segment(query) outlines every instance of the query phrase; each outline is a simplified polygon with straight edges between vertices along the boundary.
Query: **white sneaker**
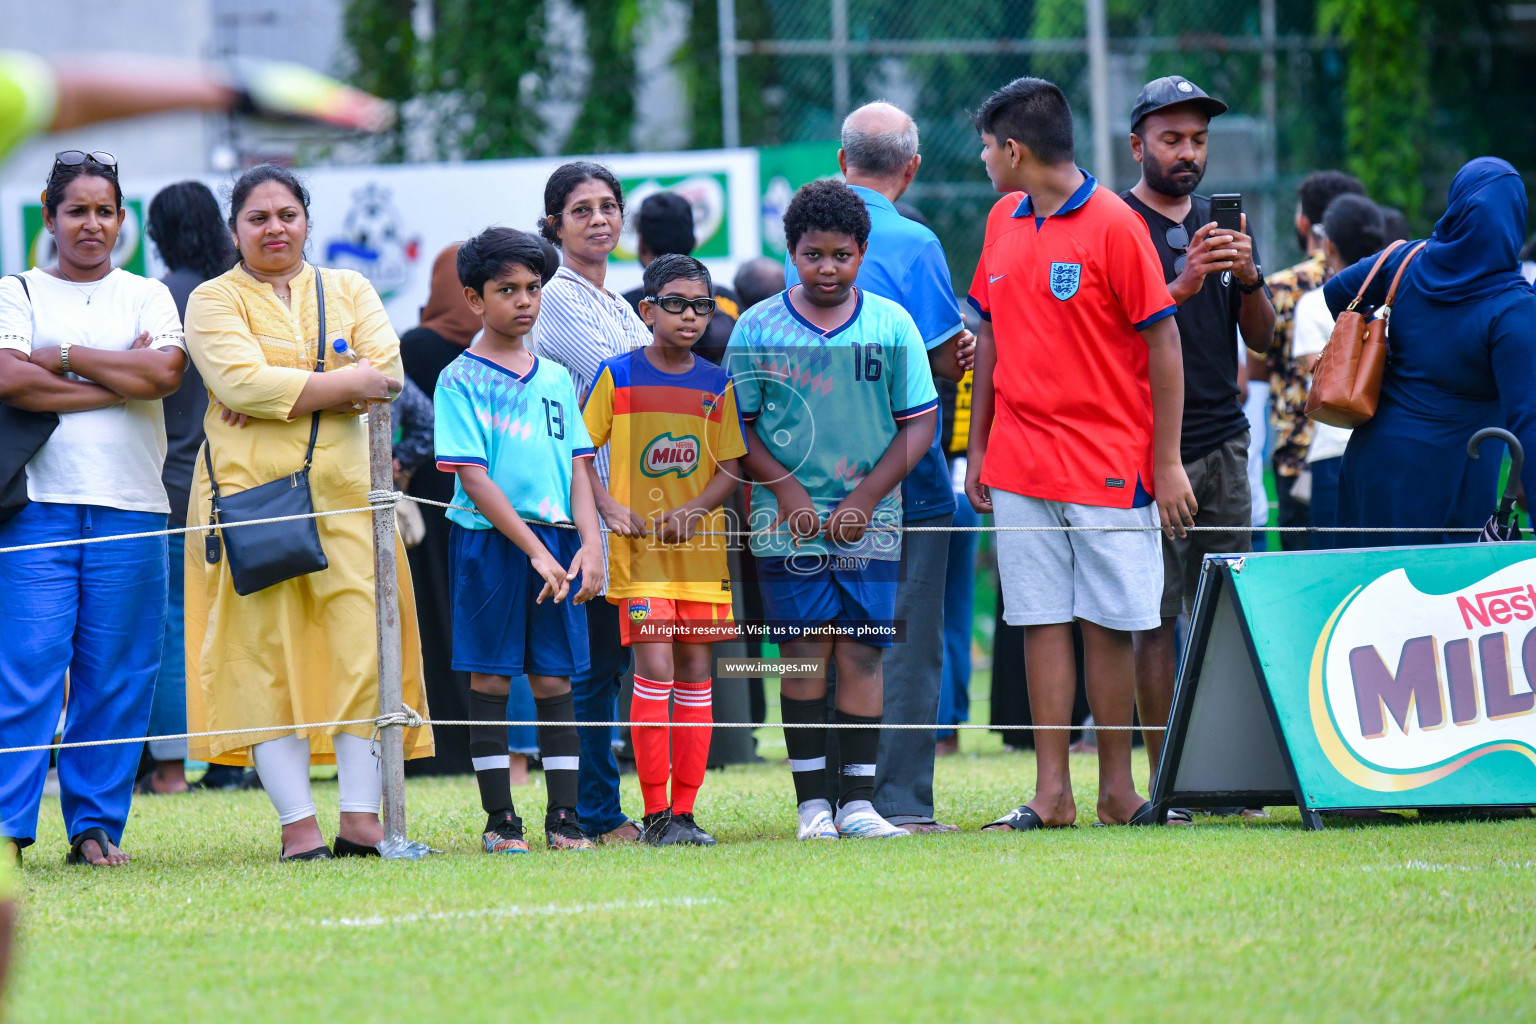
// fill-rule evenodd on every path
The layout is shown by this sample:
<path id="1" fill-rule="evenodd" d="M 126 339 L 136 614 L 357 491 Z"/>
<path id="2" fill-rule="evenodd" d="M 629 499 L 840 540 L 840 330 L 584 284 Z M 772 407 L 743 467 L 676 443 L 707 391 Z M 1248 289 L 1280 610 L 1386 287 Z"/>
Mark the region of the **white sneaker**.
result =
<path id="1" fill-rule="evenodd" d="M 850 809 L 845 807 L 840 809 L 835 825 L 840 838 L 887 838 L 906 837 L 910 834 L 889 822 L 871 808 Z"/>
<path id="2" fill-rule="evenodd" d="M 802 841 L 807 840 L 828 839 L 835 840 L 839 838 L 839 831 L 830 812 L 826 810 L 820 810 L 815 812 L 809 819 L 800 823 L 797 834 L 797 838 Z"/>

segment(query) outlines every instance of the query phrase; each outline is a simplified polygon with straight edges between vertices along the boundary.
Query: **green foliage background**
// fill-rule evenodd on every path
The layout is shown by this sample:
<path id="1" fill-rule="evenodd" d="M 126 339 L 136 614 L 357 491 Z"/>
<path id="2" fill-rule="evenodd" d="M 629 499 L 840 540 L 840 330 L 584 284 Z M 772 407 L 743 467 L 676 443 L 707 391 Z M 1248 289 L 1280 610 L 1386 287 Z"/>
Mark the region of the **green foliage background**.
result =
<path id="1" fill-rule="evenodd" d="M 1287 206 L 1296 180 L 1314 168 L 1343 167 L 1362 177 L 1377 200 L 1404 209 L 1417 233 L 1426 233 L 1442 208 L 1449 179 L 1466 159 L 1489 152 L 1526 169 L 1536 165 L 1536 24 L 1511 21 L 1503 0 L 1276 0 L 1277 35 L 1291 44 L 1277 52 L 1276 195 Z M 551 139 L 537 109 L 553 84 L 570 88 L 550 59 L 556 44 L 541 0 L 434 0 L 435 33 L 428 42 L 413 37 L 410 0 L 348 0 L 345 29 L 358 85 L 395 101 L 426 100 L 450 115 L 437 118 L 439 156 L 505 157 L 547 152 L 610 152 L 631 150 L 636 114 L 636 48 L 641 25 L 652 12 L 681 8 L 689 19 L 686 42 L 673 57 L 687 95 L 686 124 L 696 149 L 721 145 L 717 0 L 683 0 L 673 9 L 655 6 L 660 0 L 570 0 L 585 20 L 584 49 L 593 71 L 569 135 Z M 923 130 L 924 172 L 909 196 L 954 250 L 957 267 L 972 259 L 984 210 L 994 199 L 976 168 L 975 137 L 967 115 L 998 84 L 1027 73 L 1062 83 L 1081 119 L 1087 110 L 1086 59 L 1080 51 L 1033 54 L 925 54 L 851 59 L 852 102 L 885 96 L 907 102 Z M 1108 0 L 1111 53 L 1152 77 L 1180 72 L 1227 100 L 1235 114 L 1262 113 L 1259 4 L 1212 0 Z M 869 40 L 1080 39 L 1085 29 L 1083 0 L 848 0 L 850 37 Z M 743 143 L 769 145 L 836 138 L 838 123 L 832 106 L 830 63 L 824 58 L 746 55 L 738 62 Z M 828 39 L 831 27 L 827 0 L 736 0 L 739 39 Z M 403 132 L 385 143 L 383 160 L 406 156 Z M 900 81 L 915 89 L 914 97 L 890 95 Z M 1172 40 L 1174 46 L 1147 47 L 1147 39 Z M 1079 130 L 1084 159 L 1088 132 Z"/>

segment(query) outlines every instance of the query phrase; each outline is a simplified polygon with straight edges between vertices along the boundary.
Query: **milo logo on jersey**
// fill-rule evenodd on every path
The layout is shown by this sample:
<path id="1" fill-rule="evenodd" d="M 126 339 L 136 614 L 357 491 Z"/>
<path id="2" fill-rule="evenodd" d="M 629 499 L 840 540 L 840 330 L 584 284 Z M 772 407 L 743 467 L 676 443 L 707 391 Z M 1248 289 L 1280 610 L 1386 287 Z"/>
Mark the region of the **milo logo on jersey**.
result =
<path id="1" fill-rule="evenodd" d="M 646 445 L 641 457 L 641 469 L 646 476 L 656 478 L 672 473 L 681 478 L 687 478 L 698 466 L 701 446 L 698 438 L 688 435 L 678 438 L 667 432 L 655 438 Z"/>

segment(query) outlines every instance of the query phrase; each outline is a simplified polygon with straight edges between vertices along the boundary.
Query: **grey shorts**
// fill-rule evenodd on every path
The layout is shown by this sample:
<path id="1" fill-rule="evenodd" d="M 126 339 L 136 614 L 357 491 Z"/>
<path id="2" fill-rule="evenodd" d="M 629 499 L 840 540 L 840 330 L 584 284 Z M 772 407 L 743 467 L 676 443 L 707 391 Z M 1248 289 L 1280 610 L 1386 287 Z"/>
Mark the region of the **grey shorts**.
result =
<path id="1" fill-rule="evenodd" d="M 1160 534 L 1154 531 L 1094 532 L 1039 531 L 997 533 L 997 558 L 1004 603 L 1004 620 L 1011 625 L 1044 625 L 1082 619 L 1113 629 L 1129 631 L 1150 629 L 1159 624 L 1158 604 L 1163 588 L 1163 562 L 1159 547 Z M 991 488 L 995 522 L 1000 527 L 1033 526 L 1155 526 L 1159 523 L 1157 505 L 1128 509 L 1072 504 L 1023 496 Z"/>
<path id="2" fill-rule="evenodd" d="M 1192 609 L 1204 556 L 1209 553 L 1242 553 L 1252 550 L 1252 510 L 1247 470 L 1248 431 L 1244 431 L 1201 458 L 1184 464 L 1197 505 L 1196 525 L 1232 527 L 1230 532 L 1189 533 L 1185 538 L 1163 539 L 1164 583 L 1160 610 L 1163 618 L 1173 618 Z"/>

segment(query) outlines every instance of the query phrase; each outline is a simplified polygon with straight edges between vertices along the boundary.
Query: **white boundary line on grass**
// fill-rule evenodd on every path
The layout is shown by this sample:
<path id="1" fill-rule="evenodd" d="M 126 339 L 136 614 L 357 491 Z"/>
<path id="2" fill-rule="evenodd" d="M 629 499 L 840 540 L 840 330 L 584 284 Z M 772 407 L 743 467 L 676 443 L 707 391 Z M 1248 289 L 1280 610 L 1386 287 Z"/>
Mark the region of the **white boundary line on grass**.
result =
<path id="1" fill-rule="evenodd" d="M 682 897 L 660 899 L 620 900 L 582 904 L 549 904 L 530 906 L 523 905 L 462 911 L 442 911 L 383 916 L 327 918 L 316 922 L 320 927 L 367 928 L 427 922 L 471 920 L 489 918 L 551 917 L 584 915 L 593 912 L 640 910 L 662 908 L 689 908 L 723 903 L 719 899 L 708 897 Z"/>

